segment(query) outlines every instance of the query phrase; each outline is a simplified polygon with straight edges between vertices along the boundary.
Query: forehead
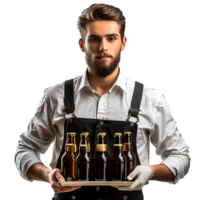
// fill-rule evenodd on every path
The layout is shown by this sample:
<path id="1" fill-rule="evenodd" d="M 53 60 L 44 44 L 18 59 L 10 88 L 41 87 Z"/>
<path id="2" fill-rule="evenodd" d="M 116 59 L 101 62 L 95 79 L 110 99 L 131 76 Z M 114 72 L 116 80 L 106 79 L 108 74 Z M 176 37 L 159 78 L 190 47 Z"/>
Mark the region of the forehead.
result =
<path id="1" fill-rule="evenodd" d="M 119 25 L 116 21 L 112 21 L 102 20 L 101 21 L 97 21 L 88 23 L 87 26 L 86 31 L 86 35 L 84 36 L 88 37 L 90 35 L 98 35 L 102 37 L 108 34 L 114 33 L 120 35 L 119 29 Z"/>

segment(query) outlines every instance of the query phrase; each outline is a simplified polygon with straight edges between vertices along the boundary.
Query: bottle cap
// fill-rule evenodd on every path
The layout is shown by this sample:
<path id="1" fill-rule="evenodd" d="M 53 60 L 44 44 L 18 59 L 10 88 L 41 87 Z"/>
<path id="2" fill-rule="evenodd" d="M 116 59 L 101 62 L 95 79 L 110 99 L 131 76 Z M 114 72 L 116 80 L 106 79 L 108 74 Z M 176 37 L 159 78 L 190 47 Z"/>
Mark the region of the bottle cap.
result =
<path id="1" fill-rule="evenodd" d="M 86 136 L 86 139 L 88 137 L 89 133 L 90 132 L 83 132 L 79 135 L 81 136 L 79 137 Z"/>
<path id="2" fill-rule="evenodd" d="M 83 132 L 80 134 L 87 135 L 88 137 L 89 133 L 90 132 Z"/>
<path id="3" fill-rule="evenodd" d="M 122 133 L 118 132 L 113 135 L 115 136 L 122 136 Z"/>
<path id="4" fill-rule="evenodd" d="M 76 135 L 76 132 L 67 132 L 67 135 Z"/>
<path id="5" fill-rule="evenodd" d="M 124 136 L 126 134 L 131 135 L 131 132 L 124 132 Z"/>
<path id="6" fill-rule="evenodd" d="M 106 137 L 104 136 L 106 136 L 106 132 L 99 132 L 101 133 L 97 134 L 97 137 L 102 136 Z"/>

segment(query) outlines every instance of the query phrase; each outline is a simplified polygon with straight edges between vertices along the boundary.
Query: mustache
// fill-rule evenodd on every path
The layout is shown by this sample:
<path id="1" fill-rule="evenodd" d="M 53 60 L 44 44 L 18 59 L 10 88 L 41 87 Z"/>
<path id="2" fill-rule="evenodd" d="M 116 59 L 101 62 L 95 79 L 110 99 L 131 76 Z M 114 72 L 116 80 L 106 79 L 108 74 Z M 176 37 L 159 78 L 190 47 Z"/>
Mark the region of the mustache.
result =
<path id="1" fill-rule="evenodd" d="M 101 58 L 102 56 L 105 57 L 113 57 L 111 55 L 107 54 L 102 54 L 104 55 L 97 56 L 97 58 Z"/>

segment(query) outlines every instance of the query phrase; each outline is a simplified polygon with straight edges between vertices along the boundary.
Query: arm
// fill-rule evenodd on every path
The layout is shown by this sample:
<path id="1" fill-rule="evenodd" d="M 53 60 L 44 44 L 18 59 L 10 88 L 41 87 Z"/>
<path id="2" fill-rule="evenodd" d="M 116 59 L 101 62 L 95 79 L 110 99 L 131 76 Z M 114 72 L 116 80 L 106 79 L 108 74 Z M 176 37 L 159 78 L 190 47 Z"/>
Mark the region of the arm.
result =
<path id="1" fill-rule="evenodd" d="M 153 180 L 165 182 L 170 182 L 174 181 L 175 176 L 174 175 L 166 165 L 160 164 L 158 165 L 150 165 L 153 167 L 154 171 L 154 173 L 151 179 L 149 180 Z"/>
<path id="2" fill-rule="evenodd" d="M 29 124 L 25 133 L 21 134 L 15 154 L 15 164 L 21 176 L 26 180 L 32 182 L 33 180 L 34 179 L 30 179 L 27 175 L 27 172 L 32 165 L 36 163 L 40 163 L 43 164 L 40 158 L 40 153 L 44 154 L 50 145 L 54 140 L 55 136 L 55 130 L 52 122 L 52 118 L 50 102 L 47 93 L 44 93 L 44 94 L 38 106 L 34 116 L 31 120 Z"/>
<path id="3" fill-rule="evenodd" d="M 65 187 L 61 186 L 58 182 L 58 179 L 60 182 L 64 182 L 65 180 L 61 174 L 61 170 L 56 168 L 53 170 L 50 169 L 43 165 L 44 164 L 38 163 L 34 163 L 29 169 L 27 173 L 28 177 L 33 180 L 42 181 L 50 183 L 50 184 L 56 194 L 57 193 L 70 192 L 78 189 L 82 187 L 80 186 L 69 186 Z"/>
<path id="4" fill-rule="evenodd" d="M 169 107 L 164 95 L 161 95 L 158 101 L 155 111 L 155 117 L 154 126 L 150 134 L 151 143 L 156 147 L 156 154 L 161 156 L 162 162 L 158 165 L 153 165 L 155 175 L 153 176 L 151 180 L 165 181 L 170 183 L 175 184 L 187 174 L 189 170 L 190 164 L 189 147 L 186 143 L 182 135 L 178 129 L 177 124 L 172 115 Z M 174 179 L 172 181 L 172 174 L 174 175 Z"/>
<path id="5" fill-rule="evenodd" d="M 50 169 L 42 164 L 43 163 L 36 163 L 34 164 L 28 169 L 27 174 L 28 178 L 32 180 L 42 181 L 50 183 L 49 176 L 49 175 L 51 171 L 51 169 Z"/>

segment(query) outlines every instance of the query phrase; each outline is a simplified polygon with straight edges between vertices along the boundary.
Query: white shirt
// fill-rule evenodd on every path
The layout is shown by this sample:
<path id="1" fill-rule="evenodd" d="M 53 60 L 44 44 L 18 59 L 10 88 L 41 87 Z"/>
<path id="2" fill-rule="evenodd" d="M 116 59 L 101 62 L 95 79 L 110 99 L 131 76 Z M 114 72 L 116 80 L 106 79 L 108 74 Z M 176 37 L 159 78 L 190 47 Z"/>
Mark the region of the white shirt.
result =
<path id="1" fill-rule="evenodd" d="M 64 87 L 65 81 L 56 85 L 45 89 L 44 94 L 36 111 L 35 114 L 31 120 L 25 133 L 21 134 L 20 137 L 15 155 L 15 164 L 21 176 L 25 179 L 31 182 L 34 181 L 27 177 L 26 173 L 31 165 L 38 162 L 42 163 L 40 157 L 40 153 L 44 154 L 50 145 L 50 144 L 54 142 L 53 154 L 50 166 L 53 170 L 55 168 L 62 148 L 64 132 L 64 121 L 68 118 L 75 116 L 81 118 L 90 118 L 110 120 L 131 121 L 135 121 L 135 117 L 128 118 L 128 112 L 130 108 L 132 96 L 134 91 L 135 81 L 129 78 L 124 76 L 120 70 L 119 74 L 114 84 L 109 91 L 102 96 L 90 87 L 87 77 L 87 69 L 84 74 L 84 75 L 74 78 L 74 92 L 75 110 L 74 114 L 65 114 L 64 95 Z M 149 159 L 150 141 L 156 148 L 156 154 L 161 156 L 162 161 L 161 163 L 166 165 L 172 172 L 175 176 L 174 181 L 168 183 L 175 184 L 188 173 L 190 165 L 189 146 L 186 144 L 182 134 L 178 131 L 177 124 L 172 115 L 169 107 L 163 94 L 145 85 L 144 86 L 140 108 L 138 117 L 139 117 L 137 137 L 137 150 L 141 165 L 145 165 L 149 164 Z"/>

